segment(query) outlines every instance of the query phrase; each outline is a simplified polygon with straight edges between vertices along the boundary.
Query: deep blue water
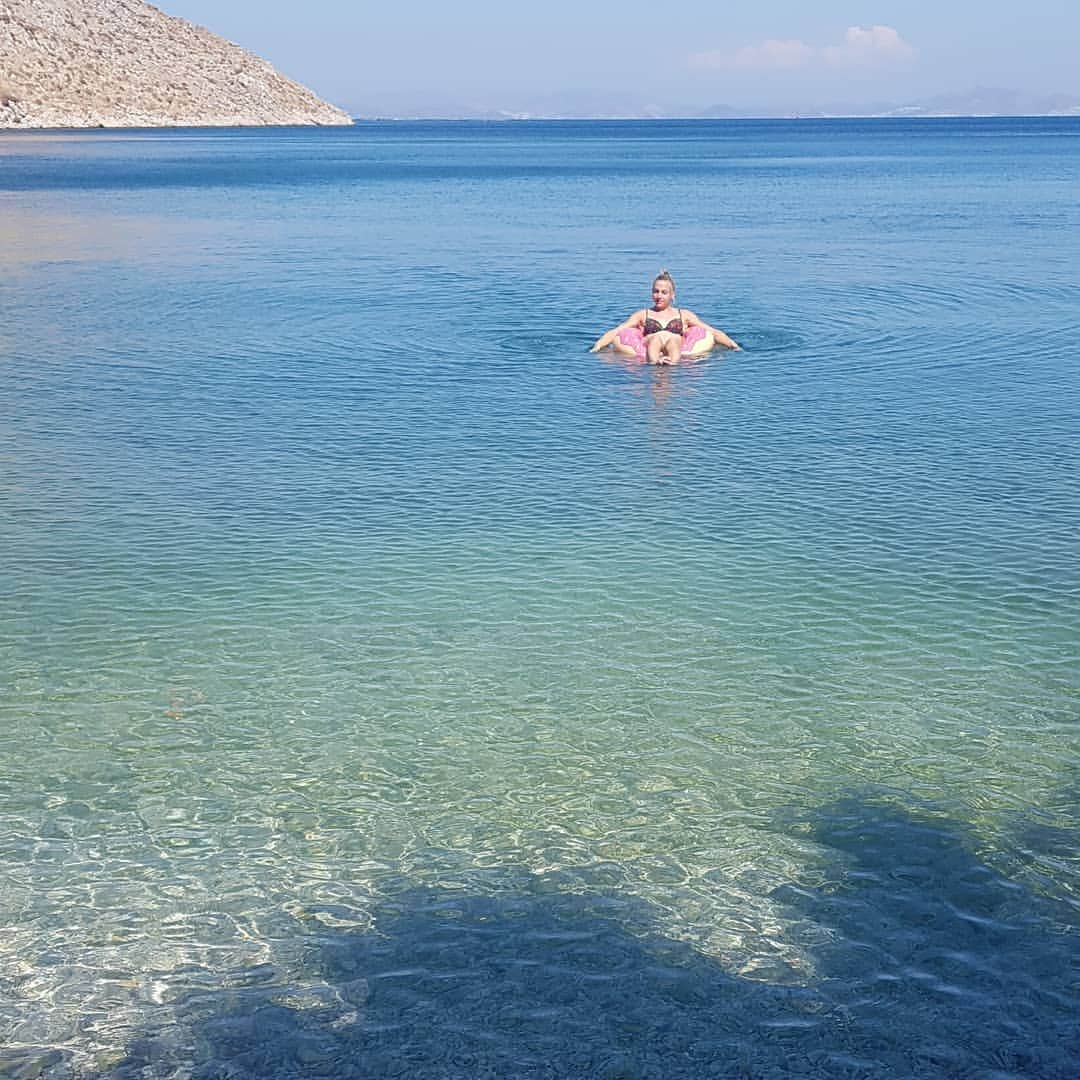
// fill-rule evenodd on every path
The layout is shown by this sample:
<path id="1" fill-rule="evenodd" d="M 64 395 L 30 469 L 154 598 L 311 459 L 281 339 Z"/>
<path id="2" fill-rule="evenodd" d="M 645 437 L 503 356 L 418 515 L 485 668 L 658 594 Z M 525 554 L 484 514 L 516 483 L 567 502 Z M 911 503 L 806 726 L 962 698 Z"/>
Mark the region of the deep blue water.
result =
<path id="1" fill-rule="evenodd" d="M 344 1077 L 1073 1076 L 1076 1062 L 1080 652 L 1080 118 L 978 120 L 359 124 L 353 129 L 0 134 L 0 858 L 0 1071 L 28 1077 Z M 735 336 L 746 350 L 663 371 L 587 353 L 594 338 L 640 306 L 662 265 L 677 278 L 678 301 Z"/>

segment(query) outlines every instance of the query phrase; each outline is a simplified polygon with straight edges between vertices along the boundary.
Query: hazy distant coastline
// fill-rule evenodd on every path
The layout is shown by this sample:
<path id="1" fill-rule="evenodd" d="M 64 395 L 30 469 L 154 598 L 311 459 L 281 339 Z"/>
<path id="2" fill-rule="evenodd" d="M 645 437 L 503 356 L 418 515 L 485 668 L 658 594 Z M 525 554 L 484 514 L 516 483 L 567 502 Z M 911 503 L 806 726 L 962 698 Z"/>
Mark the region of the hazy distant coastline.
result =
<path id="1" fill-rule="evenodd" d="M 942 95 L 911 102 L 839 102 L 801 107 L 744 107 L 717 105 L 704 108 L 676 104 L 664 106 L 613 99 L 574 102 L 569 95 L 560 95 L 541 100 L 494 108 L 470 102 L 445 102 L 435 107 L 412 103 L 358 105 L 351 110 L 357 118 L 377 120 L 466 119 L 478 120 L 639 119 L 759 119 L 971 117 L 1014 116 L 1080 116 L 1080 95 L 1061 94 L 1035 97 L 1010 89 L 976 88 L 965 93 Z"/>

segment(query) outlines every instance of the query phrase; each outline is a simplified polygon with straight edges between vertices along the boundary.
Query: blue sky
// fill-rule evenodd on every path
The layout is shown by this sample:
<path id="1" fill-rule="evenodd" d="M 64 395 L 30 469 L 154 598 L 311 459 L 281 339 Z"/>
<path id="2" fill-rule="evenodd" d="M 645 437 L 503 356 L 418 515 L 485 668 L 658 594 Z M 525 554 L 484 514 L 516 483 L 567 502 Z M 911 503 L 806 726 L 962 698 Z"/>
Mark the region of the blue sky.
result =
<path id="1" fill-rule="evenodd" d="M 490 0 L 449 4 L 423 0 L 398 0 L 382 4 L 336 0 L 156 0 L 165 12 L 195 21 L 271 60 L 278 68 L 358 115 L 437 114 L 447 105 L 478 110 L 533 111 L 553 107 L 600 111 L 621 106 L 775 108 L 797 111 L 836 102 L 907 101 L 982 87 L 1010 88 L 1032 96 L 1062 92 L 1080 98 L 1080 5 L 1068 0 L 1027 0 L 1023 3 L 994 0 L 882 0 L 878 3 L 780 0 L 725 5 L 714 0 L 674 0 L 661 4 L 636 0 L 549 0 L 539 5 Z"/>

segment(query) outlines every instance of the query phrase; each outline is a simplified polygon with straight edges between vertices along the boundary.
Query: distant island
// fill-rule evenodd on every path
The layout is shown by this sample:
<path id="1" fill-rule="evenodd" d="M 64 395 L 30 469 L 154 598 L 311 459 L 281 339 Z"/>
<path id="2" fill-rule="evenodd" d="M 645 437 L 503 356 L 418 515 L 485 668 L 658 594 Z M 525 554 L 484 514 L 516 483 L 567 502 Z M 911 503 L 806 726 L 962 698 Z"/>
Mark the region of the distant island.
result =
<path id="1" fill-rule="evenodd" d="M 827 106 L 800 110 L 798 115 L 805 118 L 846 117 L 857 118 L 1037 116 L 1080 116 L 1080 96 L 1060 94 L 1048 96 L 1031 96 L 1012 89 L 978 87 L 963 93 L 946 94 L 908 102 L 846 103 L 833 103 Z M 715 107 L 704 114 L 712 116 L 730 115 L 733 110 Z"/>
<path id="2" fill-rule="evenodd" d="M 193 23 L 167 15 L 142 0 L 3 0 L 0 4 L 0 128 L 316 125 L 351 125 L 351 116 L 283 75 L 261 58 Z"/>
<path id="3" fill-rule="evenodd" d="M 355 109 L 353 114 L 364 119 L 514 120 L 766 119 L 915 118 L 1033 116 L 1080 116 L 1080 94 L 1031 95 L 1010 89 L 977 87 L 962 93 L 945 94 L 903 102 L 832 102 L 824 104 L 805 102 L 784 107 L 760 107 L 717 104 L 705 107 L 683 103 L 656 104 L 633 100 L 629 95 L 562 92 L 491 106 L 471 102 L 447 100 L 436 106 L 401 101 L 371 102 Z"/>

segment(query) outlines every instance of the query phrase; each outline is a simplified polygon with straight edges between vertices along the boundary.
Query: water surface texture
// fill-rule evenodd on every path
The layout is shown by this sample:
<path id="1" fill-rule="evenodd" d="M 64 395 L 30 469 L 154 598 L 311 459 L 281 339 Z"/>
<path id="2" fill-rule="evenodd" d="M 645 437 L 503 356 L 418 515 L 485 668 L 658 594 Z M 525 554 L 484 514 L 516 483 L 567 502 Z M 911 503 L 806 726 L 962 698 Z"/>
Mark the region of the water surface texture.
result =
<path id="1" fill-rule="evenodd" d="M 1080 614 L 1080 119 L 1041 120 L 431 124 L 362 124 L 350 130 L 4 134 L 0 149 L 0 1073 L 24 1078 L 503 1077 L 1072 1077 L 1080 1054 L 1078 971 Z M 691 367 L 655 371 L 586 352 L 599 333 L 641 306 L 661 265 L 677 278 L 680 300 L 746 346 Z"/>

